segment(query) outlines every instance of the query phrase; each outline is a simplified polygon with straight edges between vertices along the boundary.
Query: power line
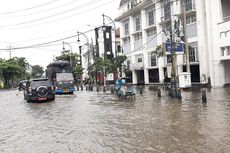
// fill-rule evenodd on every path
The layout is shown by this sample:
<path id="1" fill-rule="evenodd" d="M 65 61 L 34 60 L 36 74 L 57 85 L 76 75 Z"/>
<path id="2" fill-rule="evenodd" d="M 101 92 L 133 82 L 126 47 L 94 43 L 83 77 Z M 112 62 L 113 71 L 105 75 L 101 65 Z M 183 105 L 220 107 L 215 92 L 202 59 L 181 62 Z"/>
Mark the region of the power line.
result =
<path id="1" fill-rule="evenodd" d="M 27 8 L 26 8 L 19 10 L 12 11 L 0 13 L 0 15 L 4 15 L 16 13 L 25 11 L 37 8 L 51 4 L 57 2 L 55 1 L 60 1 L 58 0 L 51 0 L 53 1 L 49 1 L 49 2 L 34 6 Z"/>
<path id="2" fill-rule="evenodd" d="M 18 17 L 16 18 L 20 17 L 29 16 L 36 14 L 47 12 L 55 9 L 62 8 L 65 6 L 75 3 L 80 0 L 75 0 L 71 1 L 67 3 L 59 5 L 55 7 L 50 8 L 38 11 L 35 12 L 22 15 L 11 16 L 14 18 Z M 4 18 L 8 18 L 10 16 L 4 15 Z M 1 17 L 1 13 L 0 15 Z"/>
<path id="3" fill-rule="evenodd" d="M 67 33 L 72 32 L 77 30 L 75 29 L 73 29 L 63 32 L 52 34 L 40 37 L 30 39 L 18 41 L 14 43 L 16 43 L 29 42 L 42 39 L 49 37 L 57 36 L 58 35 Z M 86 26 L 82 26 L 78 28 L 77 29 L 81 29 L 85 27 Z"/>
<path id="4" fill-rule="evenodd" d="M 96 7 L 90 8 L 84 11 L 82 11 L 78 13 L 68 16 L 67 16 L 57 19 L 46 22 L 44 22 L 42 23 L 29 26 L 24 26 L 20 28 L 26 28 L 30 27 L 37 26 L 45 24 L 50 23 L 64 19 L 65 19 L 75 16 L 91 11 L 93 11 L 98 8 L 102 7 L 111 3 L 115 1 L 112 0 L 108 2 L 103 4 Z M 46 17 L 30 21 L 19 23 L 10 25 L 0 26 L 0 28 L 5 30 L 16 29 L 21 29 L 19 28 L 10 28 L 8 27 L 19 26 L 25 24 L 33 23 L 38 21 L 52 17 L 58 16 L 58 15 L 62 15 L 63 11 L 62 13 L 59 13 L 55 15 L 53 15 Z M 70 9 L 73 11 L 75 10 Z M 102 0 L 98 0 L 100 1 Z"/>
<path id="5" fill-rule="evenodd" d="M 0 28 L 8 27 L 17 26 L 25 24 L 27 24 L 40 21 L 43 20 L 54 17 L 67 13 L 74 11 L 76 11 L 76 9 L 83 8 L 84 5 L 85 7 L 89 2 L 90 4 L 91 5 L 95 3 L 95 2 L 98 3 L 96 2 L 101 1 L 103 0 L 94 1 L 96 0 L 91 0 L 91 1 L 83 4 L 79 6 L 72 8 L 68 10 L 63 11 L 52 15 L 41 18 L 36 19 L 28 21 L 15 24 L 0 26 Z M 92 2 L 94 3 L 91 3 Z"/>
<path id="6" fill-rule="evenodd" d="M 50 44 L 57 42 L 63 41 L 67 39 L 73 38 L 78 36 L 78 33 L 77 35 L 67 36 L 69 37 L 62 38 L 55 40 L 47 42 L 41 43 L 36 44 L 27 46 L 19 47 L 15 47 L 12 49 L 16 50 L 21 49 L 25 49 L 30 48 L 37 47 L 45 45 Z M 92 30 L 89 30 L 85 32 L 80 33 L 79 35 L 81 35 L 92 31 L 95 29 L 90 29 Z M 0 49 L 1 50 L 10 50 L 8 48 L 6 49 Z"/>

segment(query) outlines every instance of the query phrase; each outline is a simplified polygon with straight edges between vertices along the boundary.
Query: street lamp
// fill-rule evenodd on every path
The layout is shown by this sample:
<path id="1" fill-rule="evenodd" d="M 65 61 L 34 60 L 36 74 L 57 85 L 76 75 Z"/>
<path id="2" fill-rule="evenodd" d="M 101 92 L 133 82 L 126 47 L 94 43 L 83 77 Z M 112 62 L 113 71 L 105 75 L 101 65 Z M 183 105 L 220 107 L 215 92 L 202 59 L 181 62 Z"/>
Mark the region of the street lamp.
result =
<path id="1" fill-rule="evenodd" d="M 90 57 L 89 44 L 89 40 L 87 36 L 85 35 L 86 34 L 78 31 L 77 34 L 78 38 L 77 41 L 79 44 L 80 40 L 79 36 L 81 35 L 85 37 L 84 38 L 86 39 L 87 50 L 88 56 L 88 75 L 90 75 L 89 71 L 90 61 Z M 82 46 L 79 46 L 79 49 L 81 55 L 81 52 Z M 80 59 L 81 61 L 81 56 Z"/>
<path id="2" fill-rule="evenodd" d="M 78 31 L 77 33 L 78 37 L 77 41 L 79 44 L 80 41 L 79 36 L 81 35 L 85 37 L 86 41 L 87 48 L 88 56 L 88 68 L 90 64 L 90 59 L 89 46 L 88 48 L 89 44 L 89 41 L 87 36 L 83 33 Z M 81 50 L 82 46 L 79 46 L 79 50 L 81 53 Z"/>
<path id="3" fill-rule="evenodd" d="M 63 40 L 63 51 L 65 51 L 65 49 L 64 45 L 66 44 L 70 47 L 70 51 L 69 49 L 70 52 L 69 54 L 70 56 L 70 64 L 72 68 L 72 47 L 68 42 L 64 42 Z"/>
<path id="4" fill-rule="evenodd" d="M 114 42 L 115 48 L 114 53 L 115 51 L 115 58 L 117 55 L 116 46 L 117 48 L 116 43 L 116 26 L 114 21 L 108 16 L 103 13 L 102 17 L 103 15 L 103 28 L 105 25 L 105 17 L 109 19 L 113 24 L 114 28 L 114 36 L 115 34 L 114 40 L 115 38 Z M 103 30 L 103 29 L 102 28 L 102 30 Z"/>

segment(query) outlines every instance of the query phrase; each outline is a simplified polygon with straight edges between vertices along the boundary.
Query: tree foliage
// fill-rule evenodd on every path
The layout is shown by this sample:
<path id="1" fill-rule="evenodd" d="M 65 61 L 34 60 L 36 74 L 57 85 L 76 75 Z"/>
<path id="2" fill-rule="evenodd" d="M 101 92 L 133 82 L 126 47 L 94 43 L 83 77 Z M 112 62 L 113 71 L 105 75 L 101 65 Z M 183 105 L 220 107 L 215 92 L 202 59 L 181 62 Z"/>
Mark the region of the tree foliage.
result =
<path id="1" fill-rule="evenodd" d="M 158 45 L 154 51 L 153 50 L 152 55 L 156 55 L 157 57 L 161 57 L 165 56 L 165 50 L 163 46 L 164 45 Z"/>
<path id="2" fill-rule="evenodd" d="M 127 56 L 123 55 L 119 56 L 118 56 L 113 59 L 113 67 L 114 67 L 113 71 L 116 72 L 117 70 L 118 69 L 120 73 L 120 77 L 122 74 L 122 68 L 125 68 L 124 62 L 127 58 Z"/>
<path id="3" fill-rule="evenodd" d="M 114 72 L 113 71 L 113 66 L 112 62 L 108 59 L 106 58 L 104 59 L 101 57 L 97 58 L 96 58 L 93 64 L 89 66 L 88 72 L 90 73 L 89 76 L 93 77 L 91 78 L 96 78 L 98 72 L 103 72 L 106 76 L 106 74 Z"/>
<path id="4" fill-rule="evenodd" d="M 69 62 L 72 61 L 72 66 L 75 67 L 76 66 L 78 62 L 79 56 L 77 53 L 75 53 L 68 51 L 62 51 L 60 56 L 58 56 L 55 58 L 56 60 L 69 61 Z"/>
<path id="5" fill-rule="evenodd" d="M 9 86 L 10 80 L 16 80 L 16 79 L 21 77 L 21 73 L 25 72 L 24 71 L 24 68 L 20 66 L 19 65 L 17 61 L 18 60 L 12 59 L 8 59 L 10 60 L 1 60 L 0 63 L 0 73 L 2 76 L 2 77 L 4 80 L 6 86 Z"/>
<path id="6" fill-rule="evenodd" d="M 44 72 L 43 67 L 39 65 L 35 65 L 31 67 L 33 68 L 32 69 L 31 74 L 32 78 L 38 78 L 42 77 L 42 76 Z"/>

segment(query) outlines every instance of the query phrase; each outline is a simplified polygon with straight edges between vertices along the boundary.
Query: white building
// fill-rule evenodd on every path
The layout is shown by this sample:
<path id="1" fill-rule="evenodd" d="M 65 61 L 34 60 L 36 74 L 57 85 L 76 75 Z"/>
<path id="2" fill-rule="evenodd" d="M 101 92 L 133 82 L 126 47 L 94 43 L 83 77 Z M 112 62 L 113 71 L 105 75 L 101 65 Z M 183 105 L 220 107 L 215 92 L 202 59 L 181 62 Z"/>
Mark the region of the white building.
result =
<path id="1" fill-rule="evenodd" d="M 205 37 L 207 38 L 208 48 L 207 48 L 210 52 L 211 53 L 207 56 L 209 60 L 208 64 L 210 65 L 210 70 L 211 82 L 213 86 L 217 87 L 221 87 L 225 85 L 230 83 L 230 29 L 230 1 L 228 0 L 202 0 L 200 8 L 204 8 L 202 13 L 203 15 L 205 11 L 206 13 L 206 22 L 207 20 L 206 27 L 206 35 Z"/>
<path id="2" fill-rule="evenodd" d="M 178 36 L 176 36 L 176 29 L 174 29 L 174 22 L 169 21 L 178 21 L 182 18 L 181 8 L 184 8 L 186 16 L 186 25 L 189 48 L 189 56 L 191 75 L 191 79 L 193 83 L 207 83 L 209 77 L 211 80 L 211 84 L 213 77 L 211 72 L 212 70 L 210 66 L 212 62 L 210 59 L 209 35 L 208 24 L 206 19 L 205 4 L 204 0 L 184 0 L 184 6 L 181 5 L 181 0 L 121 0 L 119 10 L 119 15 L 115 20 L 120 23 L 121 40 L 121 44 L 124 54 L 128 57 L 127 64 L 131 71 L 131 76 L 134 84 L 143 83 L 147 84 L 152 83 L 162 83 L 166 77 L 170 77 L 170 66 L 171 68 L 170 54 L 163 57 L 158 57 L 152 53 L 158 45 L 161 45 L 170 38 L 170 25 L 172 28 L 174 41 L 179 41 Z M 185 56 L 180 53 L 177 57 L 177 66 L 176 73 L 178 74 L 181 72 L 186 71 L 185 60 Z M 177 32 L 180 31 L 182 26 L 176 26 L 179 27 Z"/>

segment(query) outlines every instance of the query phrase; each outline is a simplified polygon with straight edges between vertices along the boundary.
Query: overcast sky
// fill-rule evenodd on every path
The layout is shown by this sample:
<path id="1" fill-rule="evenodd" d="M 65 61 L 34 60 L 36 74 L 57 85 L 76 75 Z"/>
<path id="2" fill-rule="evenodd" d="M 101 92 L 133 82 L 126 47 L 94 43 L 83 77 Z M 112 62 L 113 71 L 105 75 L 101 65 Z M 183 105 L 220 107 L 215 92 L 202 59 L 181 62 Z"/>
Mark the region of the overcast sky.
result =
<path id="1" fill-rule="evenodd" d="M 120 0 L 19 0 L 8 0 L 6 1 L 2 1 L 0 7 L 0 49 L 7 49 L 10 45 L 13 48 L 21 48 L 38 44 L 49 42 L 76 35 L 78 30 L 82 32 L 88 31 L 92 29 L 96 26 L 102 26 L 102 15 L 103 13 L 114 19 L 118 14 L 118 9 Z M 25 57 L 31 65 L 39 64 L 45 67 L 48 63 L 52 61 L 53 56 L 58 56 L 62 50 L 62 41 L 51 43 L 42 47 L 38 47 L 19 49 L 13 49 L 11 55 L 12 56 Z M 63 41 L 70 43 L 74 52 L 78 52 L 77 38 L 71 38 Z M 4 50 L 0 50 L 0 58 L 9 59 L 10 56 L 9 51 Z M 94 38 L 93 32 L 85 34 L 90 38 L 88 39 Z M 70 49 L 69 44 L 64 47 Z M 82 41 L 84 41 L 84 37 L 81 37 Z M 109 19 L 105 22 L 109 23 Z"/>

